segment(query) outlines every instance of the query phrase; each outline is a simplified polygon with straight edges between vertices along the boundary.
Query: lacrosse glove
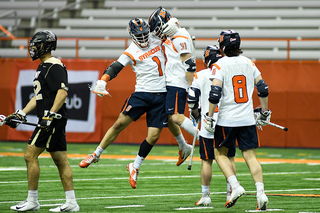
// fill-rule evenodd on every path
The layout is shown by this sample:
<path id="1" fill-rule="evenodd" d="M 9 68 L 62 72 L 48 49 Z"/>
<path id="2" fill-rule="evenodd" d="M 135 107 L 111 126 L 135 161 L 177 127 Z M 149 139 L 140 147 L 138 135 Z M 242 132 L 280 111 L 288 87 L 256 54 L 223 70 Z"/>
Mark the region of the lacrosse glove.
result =
<path id="1" fill-rule="evenodd" d="M 207 131 L 211 133 L 214 133 L 215 129 L 216 122 L 213 118 L 213 117 L 208 116 L 208 111 L 204 116 L 204 126 Z"/>
<path id="2" fill-rule="evenodd" d="M 48 132 L 52 129 L 51 124 L 54 118 L 55 119 L 61 119 L 62 116 L 60 114 L 53 112 L 51 112 L 47 110 L 44 111 L 44 116 L 42 118 L 40 122 L 40 127 L 44 130 Z"/>
<path id="3" fill-rule="evenodd" d="M 21 110 L 18 110 L 14 113 L 13 113 L 6 118 L 5 120 L 5 124 L 12 128 L 16 128 L 19 124 L 27 121 L 26 118 L 26 113 Z M 11 120 L 18 120 L 22 122 L 16 122 Z"/>
<path id="4" fill-rule="evenodd" d="M 110 95 L 108 91 L 106 89 L 107 82 L 103 80 L 97 80 L 94 86 L 92 88 L 91 86 L 91 91 L 92 89 L 93 93 L 96 93 L 99 97 L 103 97 L 105 95 Z"/>
<path id="5" fill-rule="evenodd" d="M 265 126 L 270 122 L 271 116 L 271 111 L 269 109 L 265 111 L 264 110 L 263 112 L 261 108 L 257 108 L 253 110 L 255 111 L 254 112 L 256 120 L 256 125 L 259 126 Z"/>
<path id="6" fill-rule="evenodd" d="M 198 116 L 195 116 L 194 112 L 193 111 L 195 110 L 190 110 L 190 117 L 194 124 L 197 123 L 199 123 L 201 120 L 201 108 L 198 108 Z"/>

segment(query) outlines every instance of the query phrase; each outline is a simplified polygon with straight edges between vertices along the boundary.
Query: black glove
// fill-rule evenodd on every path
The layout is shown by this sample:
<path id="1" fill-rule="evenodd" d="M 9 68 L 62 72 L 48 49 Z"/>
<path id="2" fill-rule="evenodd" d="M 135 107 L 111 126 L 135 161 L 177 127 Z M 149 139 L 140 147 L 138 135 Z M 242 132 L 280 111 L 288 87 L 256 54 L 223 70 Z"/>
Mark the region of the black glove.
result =
<path id="1" fill-rule="evenodd" d="M 60 114 L 53 112 L 51 112 L 47 110 L 44 111 L 44 116 L 43 116 L 41 121 L 40 122 L 40 127 L 46 131 L 50 131 L 51 129 L 51 124 L 54 118 L 55 119 L 60 119 L 62 116 Z"/>
<path id="2" fill-rule="evenodd" d="M 26 118 L 26 113 L 21 110 L 17 110 L 16 112 L 8 116 L 5 120 L 5 124 L 11 127 L 12 128 L 16 128 L 19 124 L 27 121 Z M 22 122 L 16 122 L 11 120 L 18 120 Z"/>

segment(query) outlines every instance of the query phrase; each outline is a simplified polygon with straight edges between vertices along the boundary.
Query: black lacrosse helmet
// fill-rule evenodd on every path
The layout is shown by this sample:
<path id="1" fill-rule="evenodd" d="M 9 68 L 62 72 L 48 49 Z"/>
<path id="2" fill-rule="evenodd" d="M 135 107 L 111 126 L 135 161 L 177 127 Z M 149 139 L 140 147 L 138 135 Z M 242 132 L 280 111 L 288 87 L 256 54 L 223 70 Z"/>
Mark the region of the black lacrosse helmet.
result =
<path id="1" fill-rule="evenodd" d="M 204 51 L 203 59 L 202 57 L 204 64 L 204 66 L 208 68 L 212 66 L 211 65 L 217 61 L 221 58 L 222 58 L 221 52 L 217 45 L 208 45 Z"/>
<path id="2" fill-rule="evenodd" d="M 139 18 L 135 18 L 131 20 L 130 20 L 128 28 L 129 33 L 134 43 L 143 49 L 148 47 L 149 45 L 149 41 L 150 31 L 148 23 L 143 19 Z"/>
<path id="3" fill-rule="evenodd" d="M 38 32 L 30 39 L 28 48 L 29 50 L 29 54 L 33 61 L 34 60 L 35 60 L 46 53 L 56 49 L 57 43 L 57 36 L 53 33 L 51 31 L 45 30 L 46 31 L 42 31 Z"/>
<path id="4" fill-rule="evenodd" d="M 154 33 L 155 36 L 162 40 L 164 37 L 164 35 L 162 31 L 162 26 L 169 21 L 172 16 L 170 14 L 166 9 L 161 6 L 160 6 L 150 15 L 149 20 L 150 32 Z"/>
<path id="5" fill-rule="evenodd" d="M 220 48 L 223 52 L 227 49 L 238 49 L 240 48 L 240 44 L 241 42 L 239 34 L 233 30 L 225 30 L 227 31 L 222 31 L 219 36 L 218 40 L 220 47 Z"/>

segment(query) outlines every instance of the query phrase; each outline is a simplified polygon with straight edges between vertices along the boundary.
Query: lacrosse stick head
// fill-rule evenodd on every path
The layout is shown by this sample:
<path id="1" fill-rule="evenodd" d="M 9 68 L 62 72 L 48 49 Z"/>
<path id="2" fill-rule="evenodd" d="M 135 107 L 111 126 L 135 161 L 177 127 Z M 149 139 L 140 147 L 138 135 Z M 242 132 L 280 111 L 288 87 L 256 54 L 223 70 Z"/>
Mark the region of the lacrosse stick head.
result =
<path id="1" fill-rule="evenodd" d="M 0 126 L 3 126 L 5 123 L 6 116 L 4 115 L 0 115 Z"/>

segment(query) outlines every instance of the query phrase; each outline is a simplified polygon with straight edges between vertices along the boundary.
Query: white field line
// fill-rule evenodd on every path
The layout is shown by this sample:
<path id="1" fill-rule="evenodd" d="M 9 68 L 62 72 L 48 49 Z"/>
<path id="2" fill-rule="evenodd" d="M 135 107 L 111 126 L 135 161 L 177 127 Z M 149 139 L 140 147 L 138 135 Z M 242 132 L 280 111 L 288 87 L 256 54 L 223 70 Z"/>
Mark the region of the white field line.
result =
<path id="1" fill-rule="evenodd" d="M 173 210 L 187 210 L 202 209 L 213 209 L 213 207 L 179 207 L 181 208 L 176 208 Z"/>
<path id="2" fill-rule="evenodd" d="M 264 212 L 277 211 L 284 211 L 284 209 L 268 209 L 263 211 L 261 210 L 245 210 L 245 212 Z"/>
<path id="3" fill-rule="evenodd" d="M 185 175 L 181 176 L 160 176 L 144 177 L 139 176 L 139 179 L 172 179 L 191 178 L 198 178 L 201 176 L 199 175 Z M 74 183 L 76 181 L 91 181 L 110 180 L 126 180 L 128 179 L 127 175 L 126 177 L 108 178 L 101 178 L 81 179 L 73 179 Z M 319 172 L 315 172 L 309 171 L 311 172 L 289 172 L 269 173 L 265 173 L 262 175 L 283 175 L 302 174 L 310 174 L 320 173 L 320 170 Z M 12 184 L 27 183 L 27 180 L 23 181 L 1 181 L 0 184 Z M 43 183 L 48 182 L 60 182 L 60 179 L 55 179 L 57 180 L 39 180 L 40 184 L 42 181 Z M 249 176 L 252 174 L 248 173 L 244 173 L 246 174 L 237 174 L 237 176 Z M 212 177 L 223 177 L 222 173 L 221 175 L 212 175 Z M 314 179 L 309 179 L 312 180 Z"/>
<path id="4" fill-rule="evenodd" d="M 149 195 L 151 194 L 143 195 L 136 195 L 122 196 L 118 196 L 98 197 L 91 197 L 81 198 L 77 197 L 77 200 L 89 200 L 108 199 L 123 199 L 134 198 L 153 197 L 172 197 L 170 196 L 177 197 L 195 195 L 199 195 L 203 193 L 185 193 L 183 194 L 159 194 Z M 298 189 L 278 190 L 265 190 L 266 193 L 275 192 L 290 192 L 297 191 L 295 192 L 306 191 L 320 191 L 320 188 L 312 188 L 308 189 Z M 48 202 L 65 201 L 65 199 L 50 199 L 46 200 L 39 200 L 39 202 Z M 226 194 L 225 190 L 224 192 L 210 192 L 210 194 L 226 195 L 224 194 Z M 13 203 L 22 202 L 20 201 L 2 201 L 4 202 L 0 202 L 0 204 L 7 203 Z M 256 191 L 246 191 L 246 193 L 256 193 Z M 51 204 L 44 204 L 47 205 L 51 205 Z M 57 204 L 53 204 L 52 205 L 56 205 Z"/>
<path id="5" fill-rule="evenodd" d="M 146 205 L 124 205 L 120 206 L 108 206 L 104 208 L 126 208 L 139 207 L 143 207 Z"/>

